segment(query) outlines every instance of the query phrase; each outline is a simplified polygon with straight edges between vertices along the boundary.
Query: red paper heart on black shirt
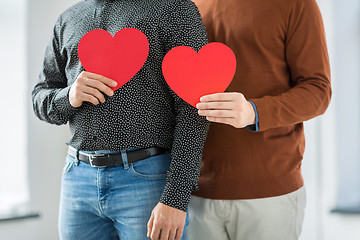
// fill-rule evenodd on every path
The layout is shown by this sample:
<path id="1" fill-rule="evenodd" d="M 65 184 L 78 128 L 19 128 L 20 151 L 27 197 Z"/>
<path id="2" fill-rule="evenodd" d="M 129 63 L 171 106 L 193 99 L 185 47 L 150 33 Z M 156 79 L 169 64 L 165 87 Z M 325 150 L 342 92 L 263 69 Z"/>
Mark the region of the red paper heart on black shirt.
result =
<path id="1" fill-rule="evenodd" d="M 149 54 L 149 45 L 147 37 L 140 30 L 133 28 L 124 28 L 116 33 L 114 37 L 107 31 L 100 29 L 93 30 L 84 35 L 80 41 L 78 47 L 78 54 L 81 62 L 86 71 L 101 75 L 116 81 L 118 84 L 113 90 L 117 90 L 134 77 L 144 64 Z"/>

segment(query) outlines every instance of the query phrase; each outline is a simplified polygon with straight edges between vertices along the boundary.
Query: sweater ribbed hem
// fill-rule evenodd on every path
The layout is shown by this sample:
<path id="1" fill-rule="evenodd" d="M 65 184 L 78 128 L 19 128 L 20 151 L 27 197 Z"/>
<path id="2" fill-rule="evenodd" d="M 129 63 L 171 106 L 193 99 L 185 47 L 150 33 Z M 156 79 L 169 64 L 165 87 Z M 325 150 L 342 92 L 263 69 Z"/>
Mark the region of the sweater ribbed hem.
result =
<path id="1" fill-rule="evenodd" d="M 263 198 L 279 196 L 290 193 L 297 190 L 303 186 L 304 184 L 300 169 L 287 176 L 284 176 L 271 178 L 243 179 L 216 179 L 200 177 L 199 182 L 199 191 L 193 192 L 193 195 L 200 197 L 211 199 L 234 200 Z"/>

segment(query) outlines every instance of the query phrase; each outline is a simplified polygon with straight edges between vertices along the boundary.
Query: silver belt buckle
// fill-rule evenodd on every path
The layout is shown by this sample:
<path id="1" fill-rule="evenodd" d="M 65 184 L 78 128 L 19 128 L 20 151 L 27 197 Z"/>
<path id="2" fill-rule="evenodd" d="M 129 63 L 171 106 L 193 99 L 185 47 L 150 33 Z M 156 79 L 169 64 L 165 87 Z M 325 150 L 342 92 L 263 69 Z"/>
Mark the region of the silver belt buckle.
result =
<path id="1" fill-rule="evenodd" d="M 94 167 L 106 167 L 108 166 L 94 165 L 93 162 L 93 158 L 96 157 L 102 157 L 107 155 L 105 154 L 93 154 L 89 155 L 89 161 L 91 166 Z"/>

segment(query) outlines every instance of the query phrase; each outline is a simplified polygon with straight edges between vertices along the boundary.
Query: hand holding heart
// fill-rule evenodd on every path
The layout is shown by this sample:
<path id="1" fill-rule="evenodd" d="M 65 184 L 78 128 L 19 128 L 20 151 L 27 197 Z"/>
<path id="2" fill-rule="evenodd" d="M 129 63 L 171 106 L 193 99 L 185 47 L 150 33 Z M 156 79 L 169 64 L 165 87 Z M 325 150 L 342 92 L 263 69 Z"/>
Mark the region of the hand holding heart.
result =
<path id="1" fill-rule="evenodd" d="M 229 93 L 220 93 L 209 95 L 204 96 L 200 98 L 201 102 L 196 105 L 198 112 L 200 116 L 206 116 L 207 120 L 213 122 L 227 124 L 232 126 L 236 128 L 241 128 L 245 127 L 249 125 L 255 124 L 255 112 L 250 102 L 246 100 L 243 94 L 239 93 Z"/>
<path id="2" fill-rule="evenodd" d="M 81 106 L 85 101 L 91 103 L 95 105 L 105 102 L 105 98 L 103 94 L 110 96 L 114 94 L 113 90 L 110 88 L 116 87 L 117 82 L 97 74 L 86 72 L 82 72 L 78 77 L 71 87 L 69 93 L 69 100 L 71 105 L 76 108 Z"/>

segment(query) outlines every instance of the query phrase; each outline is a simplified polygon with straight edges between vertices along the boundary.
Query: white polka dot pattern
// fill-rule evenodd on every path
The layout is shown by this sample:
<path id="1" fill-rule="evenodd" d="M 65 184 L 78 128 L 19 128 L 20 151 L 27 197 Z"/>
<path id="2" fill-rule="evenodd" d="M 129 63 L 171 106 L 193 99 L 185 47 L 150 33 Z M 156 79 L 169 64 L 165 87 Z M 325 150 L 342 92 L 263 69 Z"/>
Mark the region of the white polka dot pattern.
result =
<path id="1" fill-rule="evenodd" d="M 191 192 L 197 188 L 197 182 L 200 170 L 202 150 L 209 124 L 204 118 L 198 116 L 197 110 L 178 97 L 167 85 L 162 75 L 161 66 L 162 60 L 166 53 L 175 46 L 186 45 L 198 50 L 207 43 L 207 35 L 196 6 L 190 0 L 90 0 L 80 2 L 63 13 L 59 18 L 55 26 L 52 38 L 45 54 L 44 65 L 39 77 L 39 82 L 35 87 L 32 94 L 34 111 L 39 118 L 50 123 L 59 125 L 69 123 L 72 134 L 68 144 L 78 149 L 91 151 L 103 149 L 115 151 L 128 148 L 158 146 L 171 149 L 172 161 L 170 170 L 167 177 L 167 183 L 161 199 L 162 203 L 186 211 Z M 74 108 L 69 104 L 68 93 L 71 85 L 80 73 L 84 70 L 78 58 L 77 47 L 82 36 L 93 29 L 105 29 L 113 35 L 121 29 L 127 27 L 136 28 L 144 32 L 148 39 L 150 47 L 149 56 L 142 69 L 127 83 L 121 88 L 115 92 L 114 96 L 106 98 L 106 102 L 97 106 L 85 102 L 80 108 Z"/>

